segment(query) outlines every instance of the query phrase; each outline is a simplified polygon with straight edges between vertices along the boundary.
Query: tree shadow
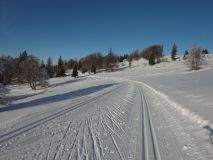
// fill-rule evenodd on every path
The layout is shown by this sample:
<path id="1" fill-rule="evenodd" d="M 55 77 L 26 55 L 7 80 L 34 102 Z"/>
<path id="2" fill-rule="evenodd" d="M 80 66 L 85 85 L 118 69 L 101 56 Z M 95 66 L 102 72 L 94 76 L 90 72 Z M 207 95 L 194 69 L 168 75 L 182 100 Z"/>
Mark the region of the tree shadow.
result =
<path id="1" fill-rule="evenodd" d="M 5 107 L 1 108 L 0 107 L 0 112 L 3 112 L 15 110 L 26 108 L 34 107 L 39 105 L 43 105 L 56 102 L 62 101 L 75 98 L 82 96 L 88 95 L 110 87 L 116 84 L 106 84 L 102 85 L 94 86 L 86 88 L 73 91 L 61 94 L 57 94 L 52 96 L 46 97 L 41 98 L 37 99 L 27 102 L 17 104 L 13 105 L 9 105 Z"/>
<path id="2" fill-rule="evenodd" d="M 9 96 L 5 97 L 5 100 L 8 102 L 15 101 L 23 99 L 34 96 L 39 95 L 44 93 L 46 91 L 42 91 L 42 92 L 31 94 L 26 95 L 25 93 L 25 95 L 13 96 Z"/>
<path id="3" fill-rule="evenodd" d="M 213 145 L 213 130 L 209 125 L 205 125 L 207 126 L 202 127 L 208 131 L 211 144 Z"/>
<path id="4" fill-rule="evenodd" d="M 56 87 L 63 85 L 65 85 L 71 83 L 79 82 L 84 80 L 87 78 L 77 78 L 73 80 L 70 80 L 63 82 L 52 84 L 47 87 L 53 87 L 51 88 Z"/>

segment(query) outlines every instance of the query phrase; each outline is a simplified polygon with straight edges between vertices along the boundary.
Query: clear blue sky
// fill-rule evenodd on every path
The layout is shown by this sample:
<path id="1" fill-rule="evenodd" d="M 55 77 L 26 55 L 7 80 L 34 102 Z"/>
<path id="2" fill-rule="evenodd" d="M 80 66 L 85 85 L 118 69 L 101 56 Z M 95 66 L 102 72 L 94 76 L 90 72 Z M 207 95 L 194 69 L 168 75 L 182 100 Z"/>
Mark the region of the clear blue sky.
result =
<path id="1" fill-rule="evenodd" d="M 56 61 L 60 55 L 65 59 L 83 56 L 96 51 L 99 51 L 105 54 L 111 46 L 115 53 L 119 54 L 128 53 L 136 49 L 141 50 L 150 45 L 155 44 L 160 44 L 164 45 L 164 53 L 169 54 L 173 43 L 176 43 L 178 47 L 178 53 L 182 54 L 185 50 L 190 48 L 194 44 L 198 44 L 212 52 L 213 50 L 213 0 L 65 0 L 0 0 L 0 54 L 16 56 L 22 51 L 26 50 L 30 53 L 35 55 L 42 59 L 46 59 L 49 55 Z"/>

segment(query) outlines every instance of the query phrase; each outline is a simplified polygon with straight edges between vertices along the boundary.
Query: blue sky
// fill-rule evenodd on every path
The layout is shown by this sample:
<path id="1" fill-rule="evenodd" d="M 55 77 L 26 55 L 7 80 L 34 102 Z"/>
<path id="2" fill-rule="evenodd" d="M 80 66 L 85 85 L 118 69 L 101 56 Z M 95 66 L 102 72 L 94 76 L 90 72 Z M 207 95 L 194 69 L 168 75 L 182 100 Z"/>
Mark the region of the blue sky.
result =
<path id="1" fill-rule="evenodd" d="M 31 54 L 35 55 L 42 59 L 46 59 L 49 55 L 56 61 L 60 55 L 65 59 L 74 58 L 78 58 L 93 52 L 100 51 L 105 55 L 110 47 L 115 53 L 120 54 L 128 53 L 136 49 L 141 50 L 153 44 L 160 44 L 164 45 L 164 53 L 169 54 L 172 46 L 175 42 L 178 47 L 178 53 L 182 54 L 185 50 L 190 48 L 194 43 L 213 52 L 213 0 L 65 0 L 0 0 L 0 54 L 16 56 L 22 51 L 26 50 Z"/>

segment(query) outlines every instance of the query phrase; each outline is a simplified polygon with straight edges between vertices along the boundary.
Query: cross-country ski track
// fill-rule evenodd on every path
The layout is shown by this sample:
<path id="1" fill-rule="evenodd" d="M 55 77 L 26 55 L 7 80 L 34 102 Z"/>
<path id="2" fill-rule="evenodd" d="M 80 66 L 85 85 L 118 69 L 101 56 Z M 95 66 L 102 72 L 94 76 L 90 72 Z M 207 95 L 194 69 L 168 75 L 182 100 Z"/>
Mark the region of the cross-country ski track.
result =
<path id="1" fill-rule="evenodd" d="M 102 79 L 108 78 L 94 77 L 100 80 L 99 84 L 94 85 L 94 87 L 101 86 L 99 90 L 73 98 L 70 104 L 62 105 L 56 108 L 49 108 L 44 111 L 29 115 L 24 117 L 16 123 L 0 129 L 0 159 L 4 160 L 11 159 L 55 160 L 63 159 L 68 160 L 160 160 L 200 160 L 212 158 L 210 152 L 211 146 L 199 146 L 199 140 L 195 140 L 197 135 L 190 135 L 186 124 L 189 124 L 192 130 L 196 130 L 197 125 L 190 121 L 182 118 L 174 108 L 165 100 L 160 97 L 147 87 L 142 84 L 119 78 L 111 78 L 108 84 L 101 85 Z M 187 121 L 184 125 L 180 122 Z"/>

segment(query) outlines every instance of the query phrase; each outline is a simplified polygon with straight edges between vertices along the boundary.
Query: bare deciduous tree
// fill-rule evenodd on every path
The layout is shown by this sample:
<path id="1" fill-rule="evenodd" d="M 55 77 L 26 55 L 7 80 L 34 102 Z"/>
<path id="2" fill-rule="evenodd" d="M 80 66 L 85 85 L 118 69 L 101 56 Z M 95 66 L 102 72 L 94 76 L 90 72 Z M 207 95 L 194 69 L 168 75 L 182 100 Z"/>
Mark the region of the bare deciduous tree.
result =
<path id="1" fill-rule="evenodd" d="M 67 68 L 69 69 L 73 69 L 74 66 L 76 62 L 74 59 L 70 59 L 67 64 Z"/>
<path id="2" fill-rule="evenodd" d="M 79 64 L 81 61 L 82 67 L 81 65 L 81 70 L 85 73 L 87 71 L 92 72 L 91 70 L 91 66 L 94 65 L 95 65 L 96 69 L 101 69 L 103 66 L 104 58 L 102 54 L 98 52 L 97 53 L 93 53 L 88 55 L 89 56 L 84 57 L 79 60 Z"/>
<path id="3" fill-rule="evenodd" d="M 161 45 L 153 45 L 143 50 L 141 54 L 142 57 L 148 60 L 151 58 L 155 57 L 156 60 L 157 58 L 157 63 L 161 62 L 160 61 L 160 58 L 163 57 L 163 46 Z"/>
<path id="4" fill-rule="evenodd" d="M 19 64 L 20 69 L 19 78 L 23 81 L 28 83 L 33 90 L 36 90 L 38 84 L 45 84 L 45 80 L 47 79 L 47 75 L 40 67 L 39 61 L 36 57 L 32 56 L 28 56 L 26 59 Z"/>
<path id="5" fill-rule="evenodd" d="M 140 57 L 140 52 L 137 50 L 133 51 L 132 53 L 129 54 L 131 55 L 127 58 L 132 61 L 134 60 L 138 60 Z"/>
<path id="6" fill-rule="evenodd" d="M 15 75 L 16 64 L 14 58 L 13 58 L 9 56 L 4 56 L 0 57 L 0 83 L 4 83 L 5 85 L 10 82 L 11 82 Z"/>
<path id="7" fill-rule="evenodd" d="M 1 57 L 0 62 L 0 83 L 3 83 L 3 74 L 5 70 L 5 63 Z"/>
<path id="8" fill-rule="evenodd" d="M 186 57 L 185 63 L 189 66 L 191 70 L 199 70 L 204 63 L 204 58 L 202 54 L 202 48 L 198 46 L 194 45 L 190 51 L 186 56 L 185 59 Z"/>
<path id="9" fill-rule="evenodd" d="M 0 61 L 0 104 L 3 104 L 4 93 L 4 89 L 3 84 L 1 84 L 3 81 L 3 77 L 4 67 L 5 65 L 3 60 L 1 58 Z"/>

